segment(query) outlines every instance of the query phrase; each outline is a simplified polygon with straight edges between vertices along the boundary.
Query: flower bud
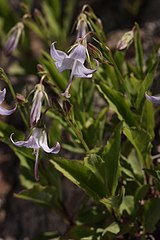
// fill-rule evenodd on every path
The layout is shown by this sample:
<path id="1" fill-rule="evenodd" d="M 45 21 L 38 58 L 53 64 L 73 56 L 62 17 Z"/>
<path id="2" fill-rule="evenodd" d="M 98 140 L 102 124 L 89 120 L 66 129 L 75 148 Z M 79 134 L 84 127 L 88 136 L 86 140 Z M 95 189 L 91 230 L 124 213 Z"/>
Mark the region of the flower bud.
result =
<path id="1" fill-rule="evenodd" d="M 130 46 L 133 41 L 134 37 L 134 29 L 133 29 L 130 31 L 126 32 L 118 42 L 116 47 L 118 50 L 122 50 L 126 49 Z"/>
<path id="2" fill-rule="evenodd" d="M 24 26 L 22 22 L 20 22 L 16 24 L 17 25 L 13 27 L 10 32 L 7 42 L 5 46 L 4 51 L 7 56 L 13 53 L 13 52 L 17 47 L 19 40 L 24 28 Z"/>

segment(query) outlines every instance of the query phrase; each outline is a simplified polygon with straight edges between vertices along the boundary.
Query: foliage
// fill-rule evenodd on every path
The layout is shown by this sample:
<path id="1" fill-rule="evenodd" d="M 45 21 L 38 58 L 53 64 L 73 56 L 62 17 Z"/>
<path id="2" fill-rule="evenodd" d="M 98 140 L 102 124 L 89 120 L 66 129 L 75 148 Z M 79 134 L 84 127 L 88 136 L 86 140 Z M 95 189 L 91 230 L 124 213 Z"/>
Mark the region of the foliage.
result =
<path id="1" fill-rule="evenodd" d="M 8 116 L 6 121 L 0 121 L 0 137 L 2 142 L 6 143 L 20 160 L 20 180 L 24 190 L 15 194 L 16 197 L 29 200 L 48 208 L 53 208 L 68 221 L 68 229 L 62 236 L 56 231 L 43 233 L 33 239 L 75 239 L 79 240 L 90 239 L 125 239 L 126 234 L 131 239 L 147 239 L 148 234 L 154 233 L 160 221 L 159 207 L 160 203 L 159 191 L 160 187 L 159 163 L 152 160 L 152 153 L 155 123 L 154 118 L 155 108 L 145 97 L 145 92 L 150 89 L 159 63 L 158 50 L 154 48 L 146 60 L 140 35 L 140 29 L 138 23 L 134 25 L 132 30 L 123 37 L 117 45 L 117 49 L 112 52 L 107 45 L 107 40 L 101 21 L 89 6 L 85 4 L 74 25 L 72 39 L 70 32 L 75 1 L 68 1 L 64 8 L 58 0 L 52 1 L 42 1 L 41 10 L 36 9 L 31 13 L 32 1 L 28 1 L 28 5 L 22 3 L 21 16 L 13 16 L 14 20 L 10 25 L 11 31 L 7 36 L 8 26 L 7 20 L 10 14 L 10 8 L 4 0 L 0 2 L 0 8 L 5 7 L 5 16 L 0 17 L 1 44 L 3 48 L 2 54 L 5 61 L 0 70 L 0 76 L 3 81 L 1 86 L 6 88 L 17 105 L 17 109 L 13 116 L 13 122 Z M 84 192 L 84 197 L 76 214 L 76 219 L 70 219 L 64 208 L 63 183 L 63 175 Z M 39 145 L 29 146 L 29 137 L 34 137 L 33 132 L 35 128 L 41 128 L 46 132 L 50 145 L 54 145 L 58 141 L 61 145 L 61 152 L 46 149 L 44 138 L 46 133 L 37 137 Z M 62 60 L 53 60 L 49 53 L 51 43 L 57 41 L 56 48 L 65 51 L 69 49 L 67 57 Z M 79 44 L 84 46 L 86 53 L 84 61 L 78 55 L 72 67 L 66 61 L 72 61 L 72 55 Z M 33 148 L 39 159 L 39 182 L 35 181 L 33 171 L 35 160 L 31 150 L 26 148 Z M 71 97 L 61 94 L 67 85 L 68 79 L 73 80 L 70 90 Z M 13 144 L 10 140 L 11 133 L 14 133 L 14 139 L 23 139 L 22 148 Z M 91 79 L 85 79 L 79 75 L 84 67 L 83 62 L 90 73 L 86 77 L 93 75 Z M 58 64 L 66 64 L 65 69 L 71 70 L 71 76 L 67 70 L 63 72 L 59 71 Z M 128 54 L 131 46 L 134 50 L 134 61 L 130 61 Z M 33 77 L 32 83 L 28 80 L 31 73 Z M 17 116 L 21 124 L 16 124 Z M 71 47 L 70 44 L 73 39 L 76 39 Z M 56 156 L 47 153 L 59 153 Z M 78 68 L 79 77 L 75 74 Z M 60 57 L 65 56 L 61 51 Z M 38 43 L 38 50 L 34 47 Z M 34 120 L 30 114 L 32 110 Z M 82 63 L 81 69 L 77 67 Z M 84 31 L 84 35 L 78 36 Z M 37 86 L 43 86 L 40 90 Z M 17 22 L 22 24 L 17 26 Z"/>

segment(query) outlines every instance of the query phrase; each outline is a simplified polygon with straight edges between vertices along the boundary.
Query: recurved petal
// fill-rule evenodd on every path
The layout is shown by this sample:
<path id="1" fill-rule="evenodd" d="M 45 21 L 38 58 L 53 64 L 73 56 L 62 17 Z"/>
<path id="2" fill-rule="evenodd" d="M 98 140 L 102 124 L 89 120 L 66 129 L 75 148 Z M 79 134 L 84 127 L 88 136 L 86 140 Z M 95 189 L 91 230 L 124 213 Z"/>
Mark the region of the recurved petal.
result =
<path id="1" fill-rule="evenodd" d="M 93 73 L 98 69 L 91 70 L 93 69 L 86 68 L 80 61 L 77 61 L 75 69 L 73 74 L 75 77 L 86 78 L 91 78 Z"/>
<path id="2" fill-rule="evenodd" d="M 14 141 L 12 135 L 13 137 L 13 132 L 10 137 L 11 142 L 15 145 L 21 147 L 31 148 L 36 149 L 40 148 L 40 147 L 37 142 L 35 138 L 31 135 L 28 140 L 20 141 Z"/>
<path id="3" fill-rule="evenodd" d="M 155 104 L 160 104 L 160 95 L 155 96 L 151 96 L 146 93 L 145 92 L 145 97 L 151 102 Z"/>
<path id="4" fill-rule="evenodd" d="M 44 132 L 42 137 L 40 138 L 39 143 L 40 147 L 46 152 L 48 153 L 52 153 L 57 154 L 60 150 L 60 144 L 57 142 L 55 146 L 51 148 L 48 146 L 47 138 L 47 134 Z"/>
<path id="5" fill-rule="evenodd" d="M 6 89 L 5 88 L 2 90 L 0 90 L 0 104 L 4 101 L 6 93 Z"/>
<path id="6" fill-rule="evenodd" d="M 51 56 L 55 61 L 59 62 L 63 61 L 63 59 L 67 57 L 67 54 L 65 52 L 55 49 L 55 42 L 53 43 L 52 44 L 50 48 L 50 52 Z"/>
<path id="7" fill-rule="evenodd" d="M 0 115 L 11 115 L 16 109 L 16 107 L 12 109 L 8 110 L 4 108 L 1 106 L 0 107 Z"/>
<path id="8" fill-rule="evenodd" d="M 74 60 L 78 60 L 83 64 L 84 64 L 86 57 L 86 49 L 83 45 L 79 44 L 71 51 L 70 55 L 69 53 L 69 58 L 76 59 Z"/>

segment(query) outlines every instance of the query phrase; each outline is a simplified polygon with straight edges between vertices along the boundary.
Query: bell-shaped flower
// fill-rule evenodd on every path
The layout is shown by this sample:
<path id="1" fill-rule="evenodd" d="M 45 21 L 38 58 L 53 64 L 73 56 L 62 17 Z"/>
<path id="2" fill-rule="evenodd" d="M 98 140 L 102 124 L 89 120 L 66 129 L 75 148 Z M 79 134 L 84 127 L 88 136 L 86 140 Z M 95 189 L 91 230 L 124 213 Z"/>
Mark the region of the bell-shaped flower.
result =
<path id="1" fill-rule="evenodd" d="M 151 96 L 146 93 L 145 92 L 145 97 L 151 102 L 158 105 L 160 104 L 160 95 L 155 96 Z"/>
<path id="2" fill-rule="evenodd" d="M 41 149 L 46 152 L 49 153 L 57 154 L 60 150 L 60 145 L 57 141 L 56 145 L 50 148 L 48 145 L 47 136 L 46 131 L 40 128 L 35 128 L 32 133 L 27 140 L 21 141 L 14 141 L 12 137 L 13 136 L 13 132 L 10 137 L 10 138 L 13 144 L 19 147 L 33 148 L 31 149 L 33 149 L 35 154 L 36 154 L 36 157 L 34 171 L 35 178 L 38 182 L 39 178 L 38 171 L 38 166 L 39 150 Z"/>
<path id="3" fill-rule="evenodd" d="M 50 50 L 50 53 L 55 62 L 55 64 L 59 72 L 61 72 L 67 69 L 70 69 L 71 71 L 70 78 L 67 87 L 65 91 L 62 95 L 63 95 L 68 98 L 70 97 L 69 92 L 70 87 L 73 79 L 73 77 L 86 78 L 91 78 L 93 73 L 97 70 L 96 69 L 94 70 L 87 68 L 84 65 L 86 58 L 86 48 L 81 44 L 77 44 L 71 51 L 69 55 L 68 56 L 65 52 L 58 50 L 55 49 L 55 43 L 52 43 Z"/>
<path id="4" fill-rule="evenodd" d="M 36 85 L 36 91 L 35 91 L 33 99 L 32 104 L 30 115 L 30 123 L 32 127 L 36 125 L 40 118 L 41 114 L 42 102 L 43 102 L 44 94 L 46 98 L 47 97 L 45 91 L 44 92 L 44 87 L 41 83 Z"/>
<path id="5" fill-rule="evenodd" d="M 1 105 L 5 99 L 6 91 L 5 87 L 3 90 L 0 90 L 0 115 L 11 115 L 16 109 L 16 107 L 12 109 L 8 110 L 5 108 L 1 106 Z"/>

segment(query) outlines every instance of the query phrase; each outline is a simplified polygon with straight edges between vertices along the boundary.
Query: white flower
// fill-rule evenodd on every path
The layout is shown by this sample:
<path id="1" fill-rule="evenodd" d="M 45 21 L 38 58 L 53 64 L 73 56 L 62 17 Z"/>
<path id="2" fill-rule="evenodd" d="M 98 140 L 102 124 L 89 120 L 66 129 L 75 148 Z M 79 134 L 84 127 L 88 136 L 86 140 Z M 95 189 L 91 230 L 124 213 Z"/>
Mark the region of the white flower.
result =
<path id="1" fill-rule="evenodd" d="M 13 132 L 10 137 L 10 138 L 13 144 L 19 147 L 33 148 L 35 155 L 36 153 L 35 168 L 34 170 L 35 178 L 38 182 L 39 179 L 38 172 L 38 165 L 39 149 L 42 148 L 45 152 L 50 153 L 57 154 L 60 150 L 60 145 L 57 141 L 56 145 L 50 148 L 48 145 L 47 136 L 46 131 L 41 129 L 42 128 L 35 128 L 30 136 L 27 140 L 21 141 L 14 141 L 12 137 L 13 136 Z"/>
<path id="2" fill-rule="evenodd" d="M 63 94 L 66 98 L 70 97 L 69 92 L 70 87 L 73 79 L 73 77 L 86 78 L 91 78 L 93 73 L 96 71 L 85 67 L 84 65 L 86 58 L 86 48 L 81 44 L 76 45 L 71 51 L 69 55 L 68 56 L 65 52 L 58 50 L 55 49 L 55 42 L 51 44 L 50 53 L 55 62 L 55 64 L 59 72 L 61 72 L 67 69 L 71 69 L 71 73 L 69 81 L 66 89 L 64 93 Z"/>

